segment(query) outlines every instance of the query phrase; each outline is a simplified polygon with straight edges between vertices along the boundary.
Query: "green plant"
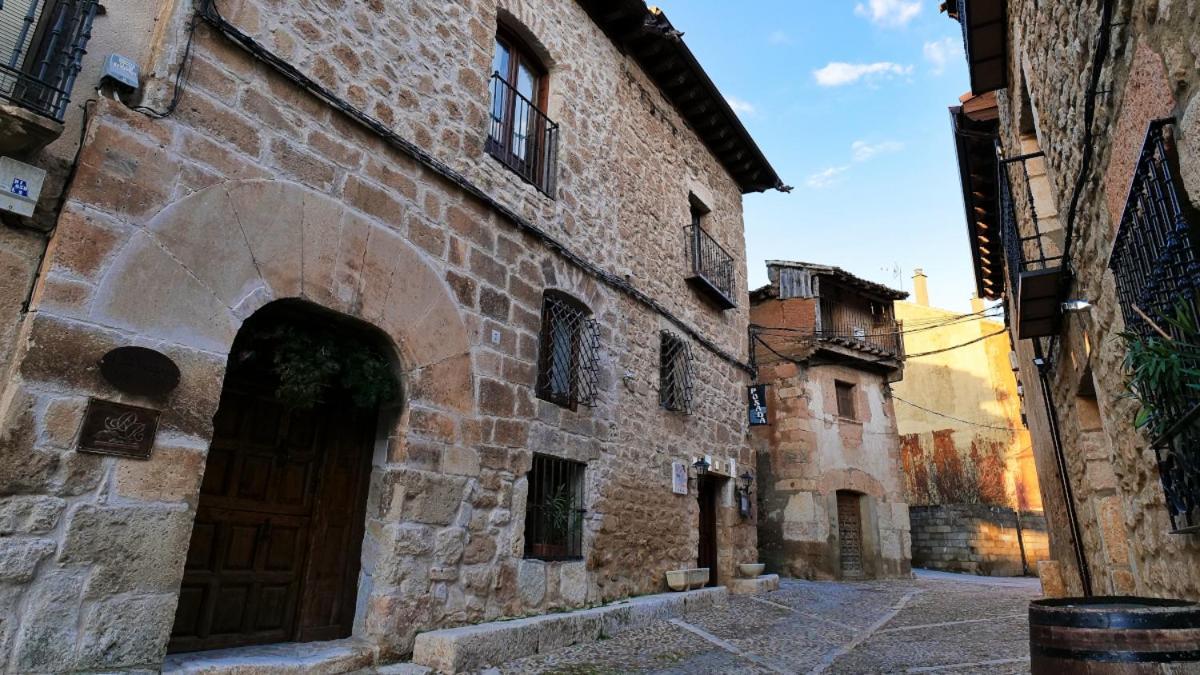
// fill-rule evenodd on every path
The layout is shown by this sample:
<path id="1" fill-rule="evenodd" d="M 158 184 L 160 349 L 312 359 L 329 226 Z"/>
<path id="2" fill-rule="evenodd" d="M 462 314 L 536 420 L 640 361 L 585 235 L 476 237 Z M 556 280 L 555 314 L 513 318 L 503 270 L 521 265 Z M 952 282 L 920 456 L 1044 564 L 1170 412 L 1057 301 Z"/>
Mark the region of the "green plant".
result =
<path id="1" fill-rule="evenodd" d="M 340 388 L 348 394 L 355 405 L 366 408 L 388 401 L 397 395 L 397 386 L 387 358 L 365 340 L 329 329 L 295 323 L 277 325 L 254 338 L 272 354 L 271 367 L 278 380 L 276 395 L 281 401 L 295 408 L 310 408 L 317 404 L 327 389 Z"/>
<path id="2" fill-rule="evenodd" d="M 1152 437 L 1162 435 L 1176 420 L 1176 416 L 1184 412 L 1195 401 L 1200 390 L 1200 345 L 1197 340 L 1200 330 L 1189 302 L 1181 300 L 1176 304 L 1174 315 L 1165 321 L 1171 332 L 1160 326 L 1135 307 L 1144 320 L 1154 329 L 1154 334 L 1148 337 L 1132 332 L 1121 333 L 1120 338 L 1125 341 L 1126 351 L 1124 366 L 1127 377 L 1128 396 L 1138 402 L 1139 408 L 1135 418 L 1135 426 L 1145 428 Z"/>
<path id="3" fill-rule="evenodd" d="M 569 484 L 562 483 L 546 498 L 543 508 L 552 541 L 557 542 L 566 542 L 569 534 L 577 524 L 578 514 L 574 506 Z"/>

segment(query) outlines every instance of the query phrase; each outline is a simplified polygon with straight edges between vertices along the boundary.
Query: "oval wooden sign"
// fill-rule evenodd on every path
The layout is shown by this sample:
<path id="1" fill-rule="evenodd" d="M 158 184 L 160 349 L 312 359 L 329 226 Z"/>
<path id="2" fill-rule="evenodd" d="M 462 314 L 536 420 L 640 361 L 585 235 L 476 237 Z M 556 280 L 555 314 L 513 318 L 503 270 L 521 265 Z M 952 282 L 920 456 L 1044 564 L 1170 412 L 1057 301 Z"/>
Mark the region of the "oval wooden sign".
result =
<path id="1" fill-rule="evenodd" d="M 117 389 L 128 394 L 148 396 L 162 396 L 168 394 L 178 386 L 180 379 L 180 370 L 170 358 L 155 350 L 143 347 L 126 346 L 111 350 L 100 361 L 100 370 L 104 378 Z"/>

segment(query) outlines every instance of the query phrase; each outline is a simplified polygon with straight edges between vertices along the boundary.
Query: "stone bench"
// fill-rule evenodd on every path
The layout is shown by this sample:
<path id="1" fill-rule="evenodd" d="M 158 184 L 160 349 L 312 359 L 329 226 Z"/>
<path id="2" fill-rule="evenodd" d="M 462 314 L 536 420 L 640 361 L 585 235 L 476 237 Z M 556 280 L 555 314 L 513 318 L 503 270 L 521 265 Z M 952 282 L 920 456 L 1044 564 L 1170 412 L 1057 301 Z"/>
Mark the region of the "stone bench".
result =
<path id="1" fill-rule="evenodd" d="M 528 656 L 613 636 L 628 629 L 681 616 L 687 611 L 709 607 L 725 602 L 729 592 L 725 586 L 680 592 L 637 597 L 596 608 L 426 632 L 418 635 L 414 644 L 413 663 L 447 673 L 478 670 Z"/>

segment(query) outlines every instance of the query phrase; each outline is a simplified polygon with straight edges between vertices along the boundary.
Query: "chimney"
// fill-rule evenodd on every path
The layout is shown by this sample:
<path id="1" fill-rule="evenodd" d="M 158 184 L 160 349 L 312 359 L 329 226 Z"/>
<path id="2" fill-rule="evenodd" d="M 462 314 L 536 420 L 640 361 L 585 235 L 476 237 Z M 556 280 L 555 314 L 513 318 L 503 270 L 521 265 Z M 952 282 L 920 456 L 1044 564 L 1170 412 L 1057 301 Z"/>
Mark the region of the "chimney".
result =
<path id="1" fill-rule="evenodd" d="M 971 299 L 971 308 L 973 313 L 980 314 L 985 310 L 984 301 L 976 294 L 974 294 Z"/>
<path id="2" fill-rule="evenodd" d="M 921 268 L 915 268 L 913 276 L 914 300 L 916 304 L 928 307 L 929 301 L 927 283 L 927 277 Z"/>

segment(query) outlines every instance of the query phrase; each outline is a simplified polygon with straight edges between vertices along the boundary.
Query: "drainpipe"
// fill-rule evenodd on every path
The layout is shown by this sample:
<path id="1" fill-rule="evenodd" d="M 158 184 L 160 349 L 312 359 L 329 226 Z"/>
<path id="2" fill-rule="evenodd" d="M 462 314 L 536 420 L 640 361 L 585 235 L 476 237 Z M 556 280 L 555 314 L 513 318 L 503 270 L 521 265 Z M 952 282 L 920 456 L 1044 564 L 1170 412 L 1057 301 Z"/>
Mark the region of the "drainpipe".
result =
<path id="1" fill-rule="evenodd" d="M 1093 595 L 1090 571 L 1081 541 L 1079 524 L 1065 456 L 1061 440 L 1057 414 L 1053 399 L 1049 378 L 1045 368 L 1046 363 L 1041 347 L 1040 341 L 1035 339 L 1033 343 L 1037 370 L 1050 427 L 1050 432 L 1056 463 L 1058 468 L 1075 555 L 1084 597 L 1089 597 Z"/>

